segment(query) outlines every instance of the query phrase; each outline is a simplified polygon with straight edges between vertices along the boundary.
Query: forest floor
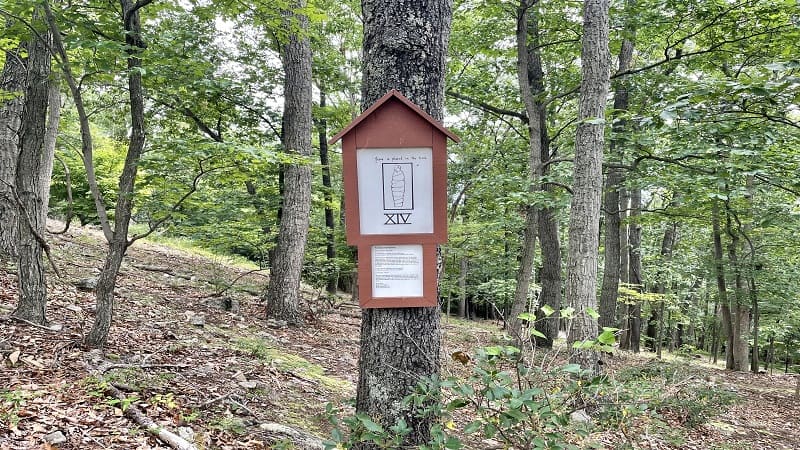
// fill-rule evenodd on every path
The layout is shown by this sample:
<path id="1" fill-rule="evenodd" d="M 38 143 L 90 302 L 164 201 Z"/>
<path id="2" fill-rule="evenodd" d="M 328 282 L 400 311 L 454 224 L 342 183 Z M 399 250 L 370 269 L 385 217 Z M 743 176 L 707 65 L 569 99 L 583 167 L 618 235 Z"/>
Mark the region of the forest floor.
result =
<path id="1" fill-rule="evenodd" d="M 153 421 L 196 443 L 198 448 L 233 449 L 288 448 L 276 442 L 276 422 L 326 438 L 330 430 L 324 408 L 328 402 L 341 406 L 355 395 L 360 320 L 358 307 L 345 297 L 325 301 L 315 289 L 304 289 L 306 326 L 292 329 L 264 319 L 265 309 L 259 295 L 268 281 L 264 274 L 226 260 L 148 242 L 137 242 L 126 256 L 116 290 L 117 305 L 108 343 L 103 351 L 83 349 L 79 344 L 93 321 L 94 294 L 75 285 L 98 274 L 106 250 L 98 231 L 75 227 L 65 234 L 47 236 L 63 278 L 49 277 L 48 318 L 61 329 L 40 328 L 6 318 L 17 300 L 14 271 L 0 266 L 0 449 L 151 449 L 170 448 L 135 424 L 122 410 L 132 404 Z M 800 449 L 800 399 L 794 398 L 795 381 L 792 376 L 725 372 L 717 368 L 696 365 L 698 361 L 680 360 L 698 367 L 689 379 L 733 393 L 739 399 L 691 426 L 677 409 L 635 419 L 629 427 L 597 433 L 593 440 L 599 448 L 776 449 Z M 448 355 L 496 344 L 501 333 L 496 322 L 443 320 L 443 373 L 463 373 L 465 368 Z M 653 355 L 616 355 L 610 364 L 612 370 L 651 364 Z M 127 397 L 123 402 L 107 393 L 109 383 Z"/>

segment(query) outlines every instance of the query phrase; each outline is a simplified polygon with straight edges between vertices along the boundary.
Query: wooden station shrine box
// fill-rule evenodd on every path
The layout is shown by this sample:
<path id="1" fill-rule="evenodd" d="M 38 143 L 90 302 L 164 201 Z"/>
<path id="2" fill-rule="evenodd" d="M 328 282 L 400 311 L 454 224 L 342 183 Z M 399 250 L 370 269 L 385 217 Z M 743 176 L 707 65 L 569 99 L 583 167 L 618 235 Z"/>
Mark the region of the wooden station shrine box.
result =
<path id="1" fill-rule="evenodd" d="M 447 138 L 459 143 L 458 137 L 396 90 L 391 90 L 330 140 L 330 145 L 342 139 L 343 176 L 345 200 L 345 230 L 348 244 L 358 247 L 358 277 L 360 306 L 366 308 L 426 307 L 437 306 L 436 246 L 447 241 Z"/>

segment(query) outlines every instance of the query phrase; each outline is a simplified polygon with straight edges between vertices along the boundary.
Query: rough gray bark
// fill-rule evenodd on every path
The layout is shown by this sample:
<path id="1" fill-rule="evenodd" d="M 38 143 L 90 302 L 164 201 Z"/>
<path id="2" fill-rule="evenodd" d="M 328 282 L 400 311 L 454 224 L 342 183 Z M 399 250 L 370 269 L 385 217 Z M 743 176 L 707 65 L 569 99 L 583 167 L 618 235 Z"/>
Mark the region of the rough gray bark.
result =
<path id="1" fill-rule="evenodd" d="M 520 94 L 527 114 L 529 135 L 528 140 L 529 192 L 539 191 L 539 181 L 541 173 L 542 113 L 544 109 L 543 105 L 535 100 L 535 95 L 543 91 L 540 53 L 538 49 L 538 30 L 535 8 L 530 7 L 527 0 L 521 0 L 517 10 L 516 42 L 517 46 L 517 71 Z M 537 204 L 526 204 L 526 219 L 519 267 L 517 273 L 515 290 L 507 323 L 509 333 L 518 345 L 527 340 L 522 334 L 522 322 L 518 316 L 525 311 L 527 305 L 530 285 L 532 281 L 536 242 L 539 225 L 539 214 Z"/>
<path id="2" fill-rule="evenodd" d="M 437 120 L 443 119 L 444 83 L 451 18 L 451 4 L 449 0 L 418 1 L 362 0 L 364 25 L 362 106 L 365 109 L 394 87 Z M 405 439 L 404 446 L 416 448 L 430 439 L 430 427 L 436 422 L 436 417 L 419 417 L 402 407 L 402 399 L 413 391 L 415 385 L 424 377 L 438 376 L 440 367 L 440 316 L 438 307 L 425 308 L 371 309 L 363 310 L 356 410 L 372 417 L 385 426 L 393 426 L 400 417 L 414 430 Z M 375 448 L 371 443 L 361 443 L 359 448 Z"/>
<path id="3" fill-rule="evenodd" d="M 596 296 L 600 208 L 602 188 L 602 167 L 604 140 L 605 100 L 609 89 L 610 59 L 608 51 L 609 27 L 609 0 L 585 0 L 583 10 L 583 31 L 581 57 L 582 79 L 578 115 L 579 123 L 576 134 L 576 148 L 574 162 L 573 193 L 570 212 L 568 257 L 565 295 L 575 309 L 575 317 L 572 321 L 568 335 L 568 343 L 597 338 L 597 323 L 587 312 L 587 308 L 597 308 Z M 594 350 L 577 350 L 570 360 L 593 372 L 599 371 L 598 356 Z"/>
<path id="4" fill-rule="evenodd" d="M 26 69 L 21 56 L 22 48 L 18 51 L 6 51 L 4 67 L 0 79 L 0 90 L 15 96 L 0 103 L 0 224 L 0 258 L 16 256 L 18 206 L 13 192 L 16 178 L 19 139 L 18 139 L 24 101 L 24 93 L 26 81 Z"/>
<path id="5" fill-rule="evenodd" d="M 285 167 L 282 211 L 274 258 L 271 262 L 270 284 L 266 295 L 267 317 L 284 320 L 293 326 L 302 323 L 299 308 L 299 292 L 302 266 L 309 224 L 312 174 L 311 167 L 303 163 L 294 163 Z M 282 50 L 282 60 L 285 73 L 284 92 L 283 135 L 284 152 L 302 156 L 311 156 L 312 119 L 311 115 L 312 93 L 311 52 L 309 39 L 305 31 L 308 27 L 308 18 L 302 14 L 286 12 L 283 19 L 293 28 L 298 26 L 299 32 L 291 34 Z M 305 0 L 299 0 L 293 4 L 293 8 L 305 8 Z"/>
<path id="6" fill-rule="evenodd" d="M 50 55 L 47 42 L 35 37 L 28 44 L 27 76 L 25 98 L 19 135 L 19 153 L 14 190 L 20 207 L 17 219 L 18 244 L 17 249 L 19 300 L 12 316 L 42 325 L 47 324 L 46 313 L 47 289 L 42 256 L 43 249 L 36 237 L 44 235 L 46 207 L 43 203 L 42 184 L 45 155 L 45 138 L 50 66 Z M 34 22 L 38 20 L 35 11 Z M 47 39 L 46 33 L 41 38 Z"/>
<path id="7" fill-rule="evenodd" d="M 122 260 L 129 245 L 128 230 L 132 212 L 136 173 L 145 142 L 144 115 L 141 62 L 140 55 L 145 46 L 142 40 L 139 9 L 150 1 L 133 3 L 129 0 L 119 0 L 122 9 L 126 43 L 128 47 L 127 63 L 128 67 L 128 86 L 130 107 L 131 133 L 125 162 L 119 181 L 118 198 L 115 210 L 115 222 L 103 268 L 99 276 L 96 291 L 97 312 L 92 328 L 85 338 L 85 343 L 91 347 L 103 347 L 107 340 L 113 317 L 114 303 L 114 289 Z"/>

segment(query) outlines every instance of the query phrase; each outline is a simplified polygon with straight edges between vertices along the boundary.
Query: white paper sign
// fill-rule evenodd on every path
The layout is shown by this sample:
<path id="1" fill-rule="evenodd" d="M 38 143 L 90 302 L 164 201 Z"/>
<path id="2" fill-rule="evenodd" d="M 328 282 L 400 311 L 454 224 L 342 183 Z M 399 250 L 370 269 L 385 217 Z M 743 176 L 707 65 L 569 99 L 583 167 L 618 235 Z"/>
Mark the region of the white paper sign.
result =
<path id="1" fill-rule="evenodd" d="M 362 235 L 389 234 L 410 234 L 433 233 L 433 185 L 432 148 L 400 148 L 398 149 L 357 149 L 357 170 L 359 198 L 360 230 Z"/>
<path id="2" fill-rule="evenodd" d="M 372 298 L 400 297 L 423 297 L 423 245 L 382 245 L 380 246 L 372 246 Z"/>

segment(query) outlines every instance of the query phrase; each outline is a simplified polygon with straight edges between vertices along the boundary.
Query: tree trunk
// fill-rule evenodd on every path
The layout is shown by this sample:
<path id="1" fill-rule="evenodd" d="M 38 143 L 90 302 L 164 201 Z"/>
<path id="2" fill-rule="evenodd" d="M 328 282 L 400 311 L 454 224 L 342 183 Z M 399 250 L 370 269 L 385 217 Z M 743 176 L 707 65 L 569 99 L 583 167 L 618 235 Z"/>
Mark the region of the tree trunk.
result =
<path id="1" fill-rule="evenodd" d="M 304 253 L 307 240 L 311 202 L 312 171 L 308 164 L 292 163 L 286 167 L 284 174 L 284 188 L 279 231 L 266 299 L 267 307 L 267 317 L 285 321 L 292 325 L 299 325 L 302 320 L 299 310 L 299 294 Z M 284 95 L 283 132 L 284 149 L 287 153 L 303 156 L 311 156 L 311 133 L 312 129 L 311 110 L 312 99 L 311 56 L 310 42 L 307 35 L 308 17 L 298 12 L 286 12 L 284 19 L 290 29 L 299 27 L 299 32 L 291 34 L 282 51 L 282 58 L 285 74 Z M 305 0 L 299 0 L 292 6 L 298 10 L 306 6 Z"/>
<path id="2" fill-rule="evenodd" d="M 627 250 L 622 245 L 622 236 L 627 230 L 622 227 L 621 221 L 622 217 L 620 191 L 624 177 L 622 169 L 613 167 L 608 169 L 606 178 L 604 202 L 605 238 L 604 272 L 601 290 L 599 327 L 614 327 L 617 323 L 617 310 L 618 290 L 622 275 L 622 252 Z M 632 61 L 634 46 L 632 39 L 635 31 L 631 20 L 626 20 L 626 33 L 620 49 L 617 73 L 623 73 L 629 69 Z M 627 121 L 620 119 L 615 119 L 612 125 L 613 136 L 610 146 L 610 155 L 614 162 L 623 162 L 623 142 L 621 138 L 627 127 Z M 628 82 L 627 77 L 623 77 L 615 82 L 614 93 L 614 117 L 628 110 L 629 104 Z M 626 0 L 626 7 L 632 6 L 634 0 Z"/>
<path id="3" fill-rule="evenodd" d="M 758 296 L 756 288 L 755 280 L 753 275 L 749 275 L 748 278 L 749 289 L 753 326 L 752 334 L 753 342 L 751 365 L 751 371 L 754 373 L 758 373 L 759 367 L 759 354 L 760 312 L 758 302 Z"/>
<path id="4" fill-rule="evenodd" d="M 437 120 L 443 119 L 445 63 L 450 32 L 451 4 L 448 0 L 432 0 L 428 2 L 405 2 L 385 0 L 364 0 L 361 4 L 364 24 L 362 106 L 364 110 L 391 89 L 395 88 Z M 422 378 L 438 376 L 440 367 L 440 316 L 438 307 L 425 308 L 367 309 L 362 312 L 361 345 L 356 410 L 377 420 L 385 427 L 393 425 L 401 418 L 414 430 L 404 438 L 403 446 L 415 448 L 429 440 L 431 427 L 439 419 L 430 416 L 420 417 L 402 406 L 402 399 L 410 393 Z M 372 443 L 362 443 L 357 448 L 376 448 Z"/>
<path id="5" fill-rule="evenodd" d="M 748 339 L 750 320 L 750 313 L 748 292 L 748 287 L 745 283 L 738 251 L 740 247 L 739 233 L 733 230 L 732 223 L 732 215 L 726 204 L 726 232 L 730 239 L 728 249 L 729 261 L 734 273 L 734 282 L 735 288 L 734 295 L 728 297 L 729 302 L 730 328 L 732 347 L 727 351 L 731 354 L 732 362 L 731 370 L 740 371 L 746 371 L 749 363 L 749 348 Z"/>
<path id="6" fill-rule="evenodd" d="M 609 0 L 585 0 L 583 10 L 583 31 L 581 57 L 582 80 L 578 112 L 579 123 L 577 127 L 574 162 L 573 193 L 570 212 L 569 235 L 569 247 L 566 286 L 566 296 L 575 309 L 575 317 L 568 332 L 568 343 L 597 338 L 597 322 L 588 313 L 588 309 L 598 309 L 596 297 L 600 210 L 602 187 L 602 166 L 604 142 L 605 101 L 609 86 L 610 60 L 608 51 L 609 27 Z M 599 372 L 597 351 L 587 349 L 574 352 L 571 361 L 594 372 Z"/>
<path id="7" fill-rule="evenodd" d="M 651 305 L 651 317 L 648 322 L 647 331 L 647 335 L 650 340 L 652 351 L 656 352 L 660 358 L 663 335 L 663 329 L 666 289 L 667 281 L 663 279 L 666 275 L 666 271 L 660 269 L 657 273 L 656 277 L 655 292 L 660 296 L 658 305 Z M 677 236 L 677 223 L 671 223 L 664 232 L 661 245 L 660 256 L 660 263 L 662 267 L 666 267 L 670 262 Z"/>
<path id="8" fill-rule="evenodd" d="M 131 133 L 125 161 L 119 182 L 113 229 L 103 269 L 99 277 L 96 292 L 97 310 L 94 323 L 85 340 L 86 345 L 93 347 L 104 347 L 107 341 L 115 307 L 114 289 L 122 260 L 129 245 L 128 232 L 132 211 L 136 176 L 139 162 L 145 143 L 144 110 L 141 63 L 140 54 L 146 47 L 142 40 L 139 10 L 140 3 L 133 4 L 130 0 L 120 0 L 127 47 L 128 81 L 131 127 Z"/>
<path id="9" fill-rule="evenodd" d="M 516 35 L 518 64 L 517 71 L 519 88 L 528 119 L 528 156 L 529 172 L 528 188 L 531 193 L 539 190 L 539 180 L 541 172 L 542 137 L 544 132 L 541 127 L 542 123 L 542 114 L 544 107 L 540 101 L 536 101 L 535 96 L 543 91 L 543 78 L 541 58 L 538 48 L 538 21 L 535 8 L 529 6 L 527 0 L 521 0 L 517 12 L 517 22 Z M 522 333 L 522 322 L 518 316 L 526 310 L 533 273 L 539 214 L 537 204 L 531 203 L 526 206 L 526 219 L 519 267 L 516 279 L 516 285 L 510 313 L 507 321 L 509 333 L 520 348 L 527 339 Z"/>
<path id="10" fill-rule="evenodd" d="M 555 211 L 551 208 L 544 208 L 539 210 L 540 217 L 539 222 L 539 234 L 542 256 L 542 268 L 540 277 L 541 291 L 539 298 L 540 307 L 537 311 L 535 329 L 543 334 L 545 338 L 536 337 L 535 342 L 538 347 L 552 348 L 554 342 L 558 337 L 560 316 L 562 288 L 561 283 L 561 252 L 559 239 L 558 220 Z M 545 317 L 541 309 L 545 304 L 555 311 L 550 317 Z"/>
<path id="11" fill-rule="evenodd" d="M 630 197 L 627 189 L 620 185 L 619 195 L 620 201 L 619 205 L 620 215 L 620 283 L 628 287 L 630 279 L 629 258 L 630 249 L 629 246 L 629 234 L 631 227 L 627 224 L 628 210 L 630 201 Z M 620 338 L 620 349 L 629 350 L 630 346 L 629 324 L 632 306 L 626 302 L 618 310 L 619 317 L 617 322 L 620 329 L 619 340 Z"/>
<path id="12" fill-rule="evenodd" d="M 324 195 L 325 206 L 324 210 L 326 233 L 327 282 L 326 289 L 329 294 L 336 294 L 337 290 L 339 274 L 338 267 L 336 261 L 335 230 L 335 221 L 333 211 L 333 189 L 331 179 L 331 174 L 328 150 L 327 125 L 327 119 L 323 117 L 318 120 L 318 133 L 320 149 L 320 161 L 322 172 L 323 195 Z M 326 94 L 324 89 L 320 86 L 320 108 L 324 110 L 326 106 Z"/>
<path id="13" fill-rule="evenodd" d="M 641 224 L 637 223 L 641 212 L 641 191 L 638 187 L 630 190 L 629 193 L 631 223 L 628 228 L 628 245 L 629 249 L 628 256 L 628 270 L 627 280 L 632 290 L 641 293 L 643 288 L 642 279 L 641 238 Z M 640 300 L 635 300 L 635 303 L 628 305 L 628 315 L 625 328 L 627 329 L 627 349 L 631 350 L 636 353 L 640 352 L 641 329 L 641 305 Z"/>
<path id="14" fill-rule="evenodd" d="M 627 324 L 631 309 L 629 304 L 617 305 L 620 283 L 628 283 L 628 226 L 625 222 L 628 212 L 628 194 L 624 186 L 625 174 L 621 168 L 610 168 L 607 175 L 604 201 L 606 230 L 603 284 L 600 290 L 600 326 L 611 327 L 620 323 L 620 348 L 625 349 L 631 347 Z M 627 11 L 624 36 L 620 47 L 617 73 L 622 73 L 630 69 L 633 56 L 635 28 L 631 10 L 636 0 L 626 0 L 625 7 Z M 622 137 L 628 127 L 627 120 L 616 118 L 611 126 L 612 136 L 610 151 L 611 157 L 621 163 L 624 158 L 624 144 Z M 628 92 L 630 83 L 627 77 L 622 77 L 615 81 L 614 90 L 614 116 L 628 110 L 630 99 Z"/>
<path id="15" fill-rule="evenodd" d="M 722 319 L 722 328 L 727 338 L 726 345 L 726 369 L 733 369 L 734 365 L 732 347 L 733 349 L 733 326 L 724 271 L 723 252 L 723 247 L 721 237 L 721 227 L 719 206 L 716 200 L 712 206 L 712 237 L 714 253 L 714 259 L 715 275 L 718 293 L 718 298 Z"/>
<path id="16" fill-rule="evenodd" d="M 70 89 L 79 121 L 81 137 L 81 148 L 84 167 L 86 171 L 86 179 L 90 189 L 103 233 L 108 242 L 114 240 L 103 196 L 97 184 L 97 179 L 94 168 L 93 155 L 93 143 L 88 115 L 85 110 L 78 80 L 73 76 L 68 55 L 61 38 L 61 33 L 50 8 L 49 2 L 43 2 L 47 22 L 53 41 L 53 48 L 60 58 L 62 72 Z M 128 28 L 128 22 L 124 27 Z"/>
<path id="17" fill-rule="evenodd" d="M 459 258 L 460 264 L 458 283 L 459 286 L 458 317 L 465 318 L 466 306 L 466 300 L 467 294 L 466 283 L 469 265 L 469 261 L 465 255 Z"/>
<path id="18" fill-rule="evenodd" d="M 613 168 L 608 171 L 605 182 L 604 209 L 605 226 L 604 247 L 604 268 L 599 307 L 599 327 L 612 327 L 616 324 L 617 302 L 620 274 L 620 233 L 621 227 L 619 211 L 619 186 L 621 179 L 618 169 Z"/>
<path id="19" fill-rule="evenodd" d="M 660 318 L 660 305 L 653 302 L 650 303 L 650 315 L 645 328 L 646 346 L 650 351 L 655 352 L 656 350 L 657 331 Z"/>
<path id="20" fill-rule="evenodd" d="M 50 65 L 48 34 L 44 32 L 41 39 L 34 37 L 28 44 L 27 74 L 25 99 L 19 135 L 19 155 L 17 165 L 14 193 L 18 197 L 20 209 L 17 218 L 18 243 L 17 249 L 19 300 L 12 316 L 42 325 L 47 324 L 46 313 L 47 288 L 42 257 L 43 249 L 37 238 L 43 237 L 46 223 L 44 219 L 46 207 L 43 203 L 42 181 L 46 148 L 45 143 L 46 122 Z M 38 9 L 34 14 L 34 23 L 40 20 Z"/>
<path id="21" fill-rule="evenodd" d="M 0 102 L 0 223 L 4 224 L 0 228 L 0 260 L 16 256 L 18 206 L 14 193 L 19 151 L 19 135 L 25 97 L 24 93 L 27 75 L 23 55 L 27 51 L 22 47 L 16 51 L 6 51 L 4 67 L 0 79 L 0 91 L 14 96 Z"/>
<path id="22" fill-rule="evenodd" d="M 40 190 L 42 193 L 42 202 L 43 206 L 42 211 L 44 224 L 46 223 L 50 195 L 50 186 L 55 156 L 55 150 L 60 120 L 61 106 L 60 78 L 57 72 L 51 72 L 51 78 L 48 90 L 48 112 L 46 130 L 44 144 L 44 158 L 42 162 L 42 175 L 40 179 Z"/>

